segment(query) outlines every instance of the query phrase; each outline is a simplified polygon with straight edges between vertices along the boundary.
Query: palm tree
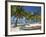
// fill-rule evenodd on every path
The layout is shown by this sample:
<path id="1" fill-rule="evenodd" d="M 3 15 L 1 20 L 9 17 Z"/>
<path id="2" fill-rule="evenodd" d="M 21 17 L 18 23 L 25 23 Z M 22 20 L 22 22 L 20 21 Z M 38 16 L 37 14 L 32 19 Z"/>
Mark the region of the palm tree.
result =
<path id="1" fill-rule="evenodd" d="M 18 19 L 26 15 L 23 8 L 21 7 L 23 6 L 17 6 L 13 5 L 15 6 L 11 6 L 11 16 L 16 16 L 17 19 L 16 20 L 15 26 L 17 26 L 17 23 Z"/>
<path id="2" fill-rule="evenodd" d="M 16 13 L 17 11 L 16 16 L 17 18 L 16 23 L 16 27 L 17 25 L 17 20 L 22 17 L 24 16 L 24 9 L 23 11 L 22 6 L 16 6 Z"/>

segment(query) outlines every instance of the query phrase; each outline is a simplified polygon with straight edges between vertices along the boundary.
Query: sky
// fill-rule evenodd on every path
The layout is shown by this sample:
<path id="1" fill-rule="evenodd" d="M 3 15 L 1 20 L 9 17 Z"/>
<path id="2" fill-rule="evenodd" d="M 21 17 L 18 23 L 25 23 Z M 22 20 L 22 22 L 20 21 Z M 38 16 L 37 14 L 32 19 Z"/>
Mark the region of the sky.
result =
<path id="1" fill-rule="evenodd" d="M 37 11 L 41 12 L 41 7 L 39 6 L 24 6 L 23 9 L 27 10 L 25 11 L 37 12 Z"/>

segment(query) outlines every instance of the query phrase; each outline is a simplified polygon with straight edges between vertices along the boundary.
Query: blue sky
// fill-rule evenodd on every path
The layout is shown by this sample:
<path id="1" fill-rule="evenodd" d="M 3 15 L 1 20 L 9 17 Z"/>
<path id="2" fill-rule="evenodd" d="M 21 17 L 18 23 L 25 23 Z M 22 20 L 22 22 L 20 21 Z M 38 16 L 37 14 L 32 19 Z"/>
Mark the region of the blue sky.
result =
<path id="1" fill-rule="evenodd" d="M 27 10 L 25 11 L 37 12 L 37 11 L 41 12 L 41 7 L 39 6 L 24 6 L 23 9 Z"/>

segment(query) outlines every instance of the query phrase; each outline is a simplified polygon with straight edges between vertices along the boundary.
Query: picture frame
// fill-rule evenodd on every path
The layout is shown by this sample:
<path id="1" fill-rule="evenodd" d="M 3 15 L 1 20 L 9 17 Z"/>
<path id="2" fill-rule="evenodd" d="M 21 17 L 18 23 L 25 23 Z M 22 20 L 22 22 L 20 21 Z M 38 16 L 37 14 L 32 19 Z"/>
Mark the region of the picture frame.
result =
<path id="1" fill-rule="evenodd" d="M 5 1 L 5 36 L 41 35 L 40 34 L 45 34 L 45 3 L 42 2 L 27 2 L 27 1 Z M 14 14 L 15 14 L 16 17 L 20 17 L 21 18 L 22 15 L 22 18 L 23 18 L 23 16 L 28 19 L 29 18 L 30 20 L 31 20 L 31 18 L 33 19 L 32 21 L 30 21 L 30 23 L 28 23 L 29 21 L 27 21 L 27 23 L 25 24 L 24 22 L 26 21 L 23 22 L 23 19 L 22 19 L 22 21 L 21 21 L 22 23 L 20 23 L 20 20 L 19 20 L 19 26 L 17 21 L 17 26 L 15 24 L 13 20 L 14 20 L 14 19 L 12 20 L 12 16 L 14 16 Z M 23 8 L 26 13 L 23 13 L 21 14 L 21 11 L 23 11 L 22 8 Z M 26 25 L 28 23 L 29 24 L 29 26 Z M 32 16 L 30 19 L 29 16 Z M 35 22 L 33 20 L 36 19 Z M 36 19 L 37 18 L 39 17 L 39 19 Z M 14 13 L 14 11 L 17 11 Z M 20 11 L 20 14 L 19 14 L 19 11 Z M 24 25 L 22 25 L 24 23 Z M 32 25 L 30 26 L 30 24 Z M 16 27 L 14 28 L 14 26 Z M 27 18 L 28 15 L 28 18 Z M 35 9 L 37 9 L 35 10 Z M 30 14 L 30 13 L 32 13 Z M 24 15 L 24 14 L 26 14 Z M 33 17 L 35 17 L 33 18 Z M 16 18 L 15 19 L 16 20 Z M 20 24 L 22 24 L 20 25 Z M 15 32 L 15 31 L 17 31 Z M 18 10 L 17 10 L 18 9 Z M 18 13 L 17 12 L 18 12 Z M 29 12 L 30 12 L 30 13 Z M 28 13 L 29 13 L 29 14 Z M 12 21 L 11 21 L 12 20 Z M 38 21 L 37 21 L 38 20 Z M 13 21 L 13 22 L 12 21 Z M 33 21 L 33 22 L 32 21 Z M 14 24 L 13 24 L 14 23 Z M 12 25 L 11 25 L 12 24 Z M 32 24 L 33 24 L 33 25 Z M 35 24 L 35 25 L 34 24 Z M 22 26 L 21 26 L 22 25 Z M 25 25 L 26 25 L 26 26 Z M 30 26 L 30 27 L 29 27 Z M 31 26 L 32 26 L 32 27 Z"/>

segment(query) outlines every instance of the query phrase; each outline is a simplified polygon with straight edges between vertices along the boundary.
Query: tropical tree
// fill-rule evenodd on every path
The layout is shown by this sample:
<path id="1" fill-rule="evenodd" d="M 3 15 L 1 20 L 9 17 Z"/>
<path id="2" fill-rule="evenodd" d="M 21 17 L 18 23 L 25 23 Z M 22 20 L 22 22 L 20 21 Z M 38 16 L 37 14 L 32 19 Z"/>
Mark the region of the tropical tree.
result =
<path id="1" fill-rule="evenodd" d="M 13 6 L 12 4 L 11 9 L 11 16 L 16 16 L 17 19 L 16 20 L 15 26 L 17 26 L 17 23 L 18 19 L 24 16 L 25 18 L 29 18 L 27 17 L 31 14 L 27 12 L 23 9 L 23 6 L 14 6 L 16 5 Z"/>

